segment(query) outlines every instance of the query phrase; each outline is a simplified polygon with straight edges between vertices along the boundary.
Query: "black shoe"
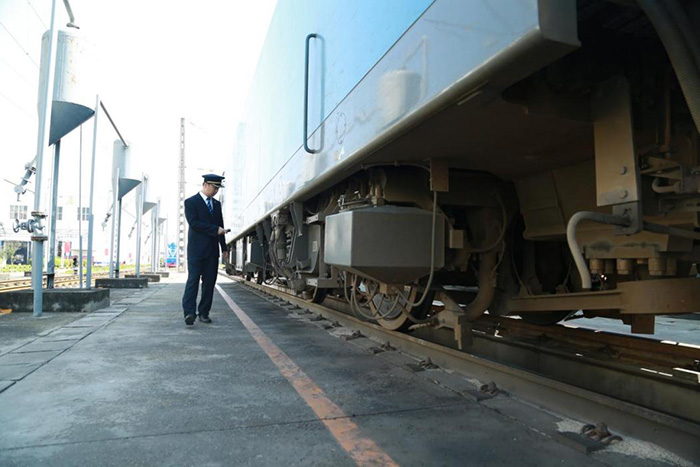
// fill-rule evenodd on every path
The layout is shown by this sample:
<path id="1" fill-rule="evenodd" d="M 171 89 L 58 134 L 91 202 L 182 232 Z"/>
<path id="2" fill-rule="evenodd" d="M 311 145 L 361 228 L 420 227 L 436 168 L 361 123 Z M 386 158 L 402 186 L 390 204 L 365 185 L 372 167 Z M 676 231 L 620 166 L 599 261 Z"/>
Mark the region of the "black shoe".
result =
<path id="1" fill-rule="evenodd" d="M 204 317 L 200 315 L 199 318 L 200 321 L 206 323 L 212 323 L 212 321 L 208 316 L 204 316 Z"/>
<path id="2" fill-rule="evenodd" d="M 194 314 L 189 314 L 185 316 L 185 321 L 186 325 L 190 326 L 194 324 L 196 317 Z"/>

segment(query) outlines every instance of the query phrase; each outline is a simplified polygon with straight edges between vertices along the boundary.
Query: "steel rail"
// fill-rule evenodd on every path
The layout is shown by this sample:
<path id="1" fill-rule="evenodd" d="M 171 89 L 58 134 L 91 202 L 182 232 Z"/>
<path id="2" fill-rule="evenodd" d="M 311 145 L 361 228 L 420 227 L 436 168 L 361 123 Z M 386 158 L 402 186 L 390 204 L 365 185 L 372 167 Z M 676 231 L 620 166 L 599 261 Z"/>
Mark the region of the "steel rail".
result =
<path id="1" fill-rule="evenodd" d="M 11 288 L 15 288 L 19 289 L 24 288 L 28 288 L 31 284 L 31 278 L 21 279 L 16 279 L 4 280 L 0 281 L 0 292 Z M 77 275 L 74 279 L 72 276 L 56 276 L 55 279 L 55 284 L 59 284 L 76 281 L 78 280 Z M 44 284 L 46 280 L 44 277 Z"/>
<path id="2" fill-rule="evenodd" d="M 544 345 L 568 350 L 572 352 L 585 352 L 586 355 L 636 366 L 645 365 L 659 371 L 672 371 L 676 368 L 684 367 L 690 370 L 700 371 L 700 346 L 664 340 L 662 341 L 648 337 L 631 335 L 625 335 L 607 331 L 595 330 L 577 326 L 576 322 L 567 322 L 554 326 L 538 326 L 512 317 L 498 317 L 485 315 L 474 324 L 474 329 L 487 335 L 505 337 L 511 339 L 547 341 Z"/>
<path id="3" fill-rule="evenodd" d="M 13 285 L 0 285 L 0 293 L 3 293 L 13 291 L 24 290 L 31 289 L 31 280 L 24 281 L 18 281 Z M 64 278 L 60 279 L 56 279 L 54 283 L 55 288 L 61 288 L 80 283 L 78 277 L 71 279 Z M 44 277 L 43 284 L 46 287 L 46 280 Z"/>
<path id="4" fill-rule="evenodd" d="M 31 278 L 22 279 L 18 279 L 0 280 L 0 293 L 18 290 L 25 290 L 31 288 Z M 54 285 L 57 287 L 64 287 L 75 284 L 80 284 L 80 276 L 56 276 L 54 280 Z M 93 275 L 92 281 L 94 284 L 94 279 L 100 278 L 109 277 L 109 273 L 100 273 L 102 274 Z M 46 285 L 46 277 L 44 277 L 43 284 Z"/>
<path id="5" fill-rule="evenodd" d="M 426 358 L 440 366 L 486 382 L 494 381 L 498 386 L 524 400 L 567 417 L 591 423 L 605 421 L 614 431 L 658 445 L 687 459 L 700 460 L 700 422 L 687 418 L 687 412 L 671 413 L 658 410 L 603 393 L 611 385 L 593 390 L 553 378 L 551 374 L 564 372 L 567 376 L 576 375 L 595 381 L 606 375 L 617 374 L 617 385 L 627 387 L 632 393 L 641 391 L 637 383 L 652 380 L 657 390 L 668 389 L 666 394 L 655 393 L 656 397 L 676 398 L 678 387 L 695 397 L 690 403 L 697 406 L 699 392 L 696 386 L 677 381 L 673 384 L 655 374 L 635 374 L 630 368 L 612 363 L 602 364 L 589 358 L 579 357 L 521 342 L 513 342 L 506 338 L 474 334 L 475 347 L 490 350 L 494 358 L 487 358 L 455 349 L 443 344 L 429 341 L 427 337 L 439 341 L 452 333 L 426 333 L 422 337 L 389 331 L 378 325 L 361 320 L 325 305 L 340 305 L 328 299 L 321 306 L 287 293 L 282 287 L 261 285 L 233 276 L 222 274 L 250 288 L 271 295 L 347 327 L 360 330 L 363 335 L 377 339 L 407 353 Z M 524 365 L 515 365 L 531 358 L 538 362 L 537 371 L 524 369 Z M 511 360 L 507 365 L 502 360 Z M 618 381 L 627 381 L 621 385 Z"/>

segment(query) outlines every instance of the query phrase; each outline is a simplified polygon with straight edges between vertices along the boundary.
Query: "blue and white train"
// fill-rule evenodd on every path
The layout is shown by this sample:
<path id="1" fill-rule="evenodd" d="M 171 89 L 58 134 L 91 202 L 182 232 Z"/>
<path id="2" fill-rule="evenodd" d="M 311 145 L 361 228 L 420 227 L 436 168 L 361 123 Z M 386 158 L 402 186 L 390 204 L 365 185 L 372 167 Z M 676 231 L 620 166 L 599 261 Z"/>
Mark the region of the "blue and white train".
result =
<path id="1" fill-rule="evenodd" d="M 700 2 L 640 0 L 280 0 L 269 30 L 249 96 L 244 121 L 238 129 L 236 151 L 227 173 L 230 188 L 225 201 L 225 218 L 233 227 L 226 270 L 258 281 L 277 284 L 318 303 L 331 294 L 358 315 L 394 330 L 406 330 L 415 324 L 461 329 L 483 314 L 516 314 L 539 325 L 558 322 L 573 312 L 622 319 L 634 332 L 653 333 L 655 314 L 700 312 L 700 289 L 694 266 L 700 257 L 700 134 Z"/>

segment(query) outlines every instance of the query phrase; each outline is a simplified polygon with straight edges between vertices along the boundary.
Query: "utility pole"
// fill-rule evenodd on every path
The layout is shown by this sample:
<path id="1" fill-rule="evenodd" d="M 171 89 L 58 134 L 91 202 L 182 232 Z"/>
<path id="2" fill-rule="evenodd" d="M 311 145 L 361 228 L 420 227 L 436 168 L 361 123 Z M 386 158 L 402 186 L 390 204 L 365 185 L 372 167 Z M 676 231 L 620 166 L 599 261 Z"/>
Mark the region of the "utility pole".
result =
<path id="1" fill-rule="evenodd" d="M 177 256 L 177 268 L 178 272 L 186 272 L 186 236 L 184 204 L 185 198 L 185 119 L 181 117 L 180 136 L 179 178 L 178 189 L 179 202 L 178 213 L 178 233 Z"/>
<path id="2" fill-rule="evenodd" d="M 137 220 L 136 222 L 137 226 L 136 257 L 135 274 L 138 279 L 140 275 L 141 247 L 142 235 L 142 220 L 145 195 L 146 183 L 147 178 L 144 173 L 142 176 L 138 194 L 136 214 Z"/>
<path id="3" fill-rule="evenodd" d="M 97 95 L 94 112 L 93 129 L 93 142 L 91 167 L 89 201 L 88 222 L 88 235 L 87 254 L 86 277 L 86 283 L 85 288 L 92 289 L 92 273 L 93 251 L 94 216 L 94 185 L 97 145 L 98 127 L 98 122 L 100 103 L 99 95 Z M 80 215 L 82 223 L 82 212 Z"/>

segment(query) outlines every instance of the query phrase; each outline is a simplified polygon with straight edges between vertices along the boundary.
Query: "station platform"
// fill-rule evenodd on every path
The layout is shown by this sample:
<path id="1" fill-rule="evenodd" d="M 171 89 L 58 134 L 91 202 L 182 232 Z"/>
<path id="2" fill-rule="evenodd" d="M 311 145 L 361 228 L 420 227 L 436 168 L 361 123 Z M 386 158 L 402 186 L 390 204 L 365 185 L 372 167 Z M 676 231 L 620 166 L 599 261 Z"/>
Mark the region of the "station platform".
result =
<path id="1" fill-rule="evenodd" d="M 174 275 L 145 289 L 113 290 L 111 307 L 91 313 L 47 313 L 39 320 L 28 314 L 0 315 L 0 465 L 465 465 L 665 465 L 676 463 L 674 457 L 631 442 L 587 454 L 558 440 L 557 433 L 580 428 L 580 423 L 534 407 L 506 393 L 482 400 L 468 396 L 481 383 L 443 369 L 415 370 L 418 357 L 396 352 L 376 353 L 371 349 L 381 344 L 365 338 L 345 340 L 351 329 L 324 326 L 269 301 L 241 285 L 219 277 L 210 323 L 185 326 L 180 305 L 185 277 Z"/>

